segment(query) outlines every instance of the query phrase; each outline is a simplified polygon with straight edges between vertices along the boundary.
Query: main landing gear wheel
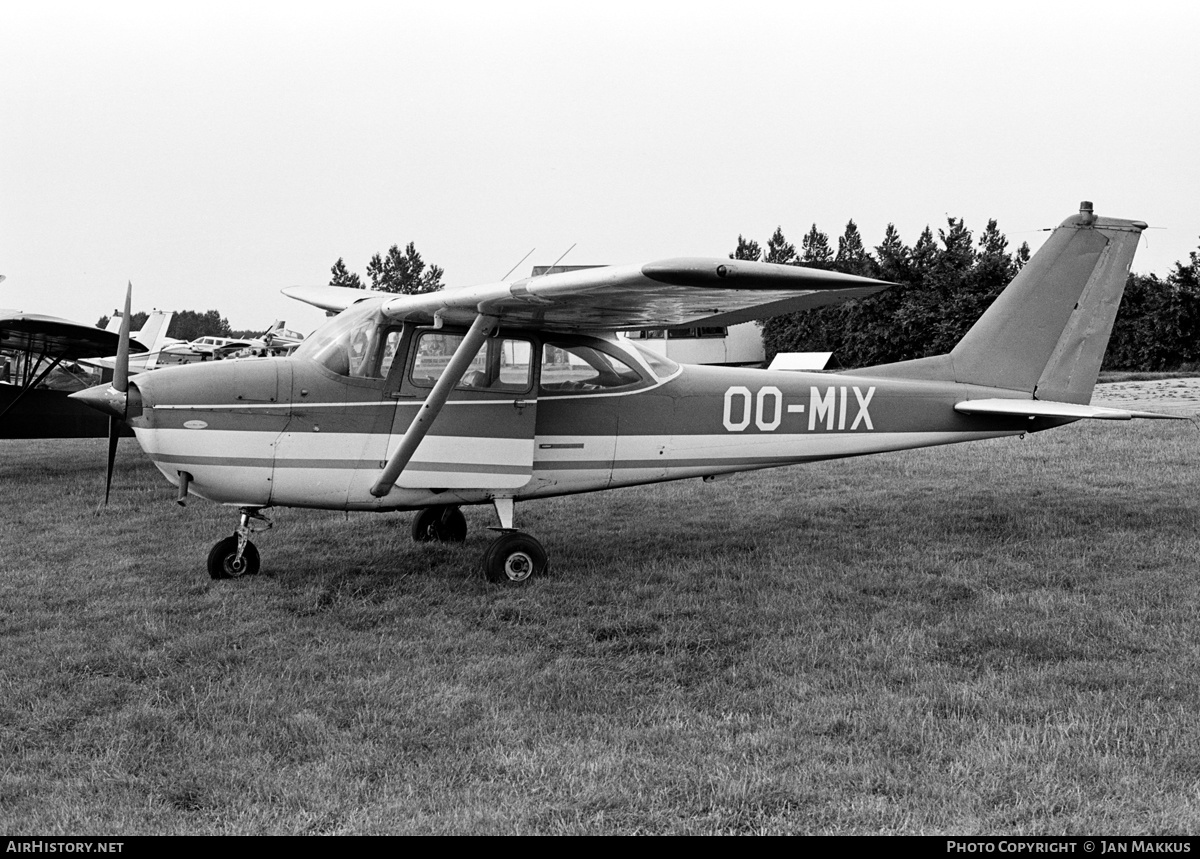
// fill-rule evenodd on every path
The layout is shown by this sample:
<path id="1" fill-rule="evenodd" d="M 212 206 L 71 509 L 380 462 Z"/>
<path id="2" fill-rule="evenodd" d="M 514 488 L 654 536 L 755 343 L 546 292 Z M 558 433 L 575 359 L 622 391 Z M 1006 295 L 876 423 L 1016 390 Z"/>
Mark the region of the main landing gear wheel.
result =
<path id="1" fill-rule="evenodd" d="M 507 531 L 494 541 L 485 552 L 483 559 L 483 570 L 486 577 L 490 582 L 520 584 L 535 576 L 543 575 L 547 567 L 547 556 L 545 550 L 537 540 L 528 534 L 517 531 Z"/>
<path id="2" fill-rule="evenodd" d="M 455 506 L 423 508 L 414 519 L 412 529 L 413 541 L 420 542 L 460 543 L 465 540 L 467 532 L 467 524 L 464 516 L 459 508 Z"/>
<path id="3" fill-rule="evenodd" d="M 260 569 L 260 556 L 255 546 L 247 541 L 239 558 L 238 555 L 239 537 L 235 534 L 216 543 L 210 551 L 207 561 L 208 572 L 213 579 L 230 579 L 257 574 Z"/>

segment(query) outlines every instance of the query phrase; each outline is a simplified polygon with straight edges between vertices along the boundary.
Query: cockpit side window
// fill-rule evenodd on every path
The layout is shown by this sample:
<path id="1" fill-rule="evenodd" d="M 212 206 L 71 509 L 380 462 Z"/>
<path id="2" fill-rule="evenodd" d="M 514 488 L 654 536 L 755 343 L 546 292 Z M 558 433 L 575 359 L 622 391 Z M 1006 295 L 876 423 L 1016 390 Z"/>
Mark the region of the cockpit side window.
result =
<path id="1" fill-rule="evenodd" d="M 388 378 L 402 340 L 403 331 L 399 328 L 391 328 L 384 333 L 379 364 L 379 377 Z"/>
<path id="2" fill-rule="evenodd" d="M 501 336 L 487 339 L 455 386 L 459 390 L 484 390 L 492 392 L 523 393 L 530 389 L 532 376 L 532 344 L 527 340 Z M 412 383 L 419 387 L 432 387 L 444 371 L 463 339 L 463 335 L 425 330 L 418 335 L 410 376 Z"/>

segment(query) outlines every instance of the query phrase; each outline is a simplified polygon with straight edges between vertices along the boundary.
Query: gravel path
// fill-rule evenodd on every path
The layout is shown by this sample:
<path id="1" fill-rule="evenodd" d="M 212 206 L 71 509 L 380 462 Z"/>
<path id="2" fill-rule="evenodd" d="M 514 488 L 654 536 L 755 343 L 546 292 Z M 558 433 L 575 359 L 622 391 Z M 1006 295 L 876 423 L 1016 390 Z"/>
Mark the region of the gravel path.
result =
<path id="1" fill-rule="evenodd" d="M 1200 415 L 1200 378 L 1180 378 L 1150 381 L 1118 382 L 1096 385 L 1091 405 L 1160 412 L 1167 414 L 1190 416 Z"/>

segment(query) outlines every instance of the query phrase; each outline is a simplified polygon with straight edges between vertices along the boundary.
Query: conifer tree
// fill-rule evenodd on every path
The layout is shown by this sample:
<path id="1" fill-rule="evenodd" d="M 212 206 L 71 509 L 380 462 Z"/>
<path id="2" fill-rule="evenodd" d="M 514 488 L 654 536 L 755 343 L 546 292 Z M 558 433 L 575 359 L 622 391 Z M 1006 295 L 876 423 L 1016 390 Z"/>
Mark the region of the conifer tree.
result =
<path id="1" fill-rule="evenodd" d="M 345 266 L 343 258 L 339 257 L 337 261 L 331 269 L 331 278 L 328 285 L 356 288 L 360 289 L 364 288 L 360 278 L 357 273 L 349 272 Z"/>
<path id="2" fill-rule="evenodd" d="M 371 289 L 384 292 L 407 294 L 431 292 L 442 288 L 443 269 L 433 265 L 427 266 L 415 248 L 415 244 L 410 241 L 402 252 L 397 245 L 392 245 L 386 255 L 376 254 L 371 257 L 367 269 L 367 274 L 371 282 Z M 343 260 L 340 256 L 331 269 L 330 285 L 357 288 L 365 288 L 358 274 L 348 270 Z"/>
<path id="3" fill-rule="evenodd" d="M 760 247 L 756 241 L 748 240 L 739 235 L 737 247 L 734 252 L 729 255 L 731 259 L 754 261 L 759 261 L 763 255 Z"/>
<path id="4" fill-rule="evenodd" d="M 815 223 L 802 241 L 802 246 L 800 260 L 801 265 L 817 268 L 827 269 L 831 267 L 834 257 L 827 234 L 819 231 Z"/>
<path id="5" fill-rule="evenodd" d="M 850 220 L 847 224 L 844 232 L 838 241 L 838 249 L 833 262 L 833 268 L 838 271 L 859 276 L 873 276 L 876 266 L 865 249 L 861 235 L 854 221 Z"/>
<path id="6" fill-rule="evenodd" d="M 900 282 L 908 280 L 911 276 L 911 251 L 904 245 L 894 224 L 888 223 L 883 242 L 875 248 L 875 254 L 879 269 L 879 277 L 884 280 L 892 282 Z"/>
<path id="7" fill-rule="evenodd" d="M 778 227 L 768 242 L 766 253 L 764 257 L 765 262 L 780 264 L 797 264 L 797 259 L 795 246 L 785 240 L 781 227 Z"/>
<path id="8" fill-rule="evenodd" d="M 385 257 L 375 253 L 367 266 L 367 274 L 371 281 L 372 289 L 385 292 L 405 294 L 419 294 L 438 290 L 442 288 L 441 277 L 444 271 L 435 265 L 427 268 L 420 255 L 415 249 L 414 243 L 410 242 L 402 253 L 397 245 L 392 245 Z"/>

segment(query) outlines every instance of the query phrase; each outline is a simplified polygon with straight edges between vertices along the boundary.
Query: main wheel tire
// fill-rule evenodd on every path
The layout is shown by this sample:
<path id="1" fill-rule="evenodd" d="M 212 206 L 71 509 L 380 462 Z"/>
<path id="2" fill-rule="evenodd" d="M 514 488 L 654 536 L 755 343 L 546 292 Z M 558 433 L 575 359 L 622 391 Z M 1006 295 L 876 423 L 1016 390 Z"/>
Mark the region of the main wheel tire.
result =
<path id="1" fill-rule="evenodd" d="M 234 535 L 217 542 L 210 551 L 207 561 L 208 571 L 212 579 L 232 579 L 257 574 L 260 569 L 260 556 L 253 543 L 247 542 L 241 557 L 235 564 L 239 539 Z"/>
<path id="2" fill-rule="evenodd" d="M 459 508 L 455 506 L 423 508 L 413 520 L 412 532 L 413 540 L 419 542 L 461 543 L 465 540 L 467 532 L 467 524 L 464 516 Z"/>
<path id="3" fill-rule="evenodd" d="M 513 531 L 502 534 L 488 547 L 483 558 L 483 572 L 489 581 L 497 583 L 520 584 L 534 577 L 543 575 L 547 568 L 547 558 L 545 550 L 538 541 L 528 534 Z"/>

